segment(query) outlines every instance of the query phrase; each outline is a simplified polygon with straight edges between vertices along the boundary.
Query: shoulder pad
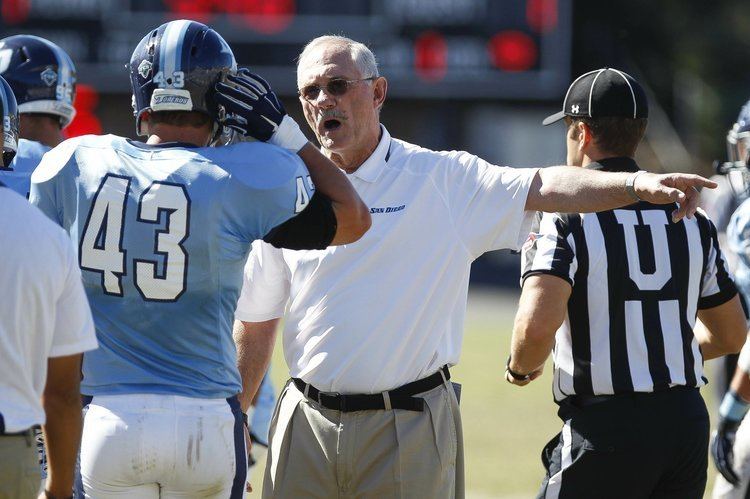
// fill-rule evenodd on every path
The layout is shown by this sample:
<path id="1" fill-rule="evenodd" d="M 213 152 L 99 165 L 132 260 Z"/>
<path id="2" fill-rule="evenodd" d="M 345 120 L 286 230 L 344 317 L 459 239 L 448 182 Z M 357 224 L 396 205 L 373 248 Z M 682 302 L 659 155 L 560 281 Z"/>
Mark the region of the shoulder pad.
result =
<path id="1" fill-rule="evenodd" d="M 217 153 L 212 156 L 218 165 L 225 169 L 236 179 L 242 183 L 256 189 L 274 189 L 303 173 L 307 176 L 307 171 L 301 158 L 295 154 L 282 148 L 261 142 L 244 142 L 224 147 L 213 148 Z"/>
<path id="2" fill-rule="evenodd" d="M 49 150 L 43 157 L 39 165 L 32 174 L 31 179 L 32 183 L 41 183 L 47 181 L 59 173 L 62 169 L 69 161 L 77 148 L 88 136 L 82 136 L 73 138 L 66 140 L 57 146 Z"/>

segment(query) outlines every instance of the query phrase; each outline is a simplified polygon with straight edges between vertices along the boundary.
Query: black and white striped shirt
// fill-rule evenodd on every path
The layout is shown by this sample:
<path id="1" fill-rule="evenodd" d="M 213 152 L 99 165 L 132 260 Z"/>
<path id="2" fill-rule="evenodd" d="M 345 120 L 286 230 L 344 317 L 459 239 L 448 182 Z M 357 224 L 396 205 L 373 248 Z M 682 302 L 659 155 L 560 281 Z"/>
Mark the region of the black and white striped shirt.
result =
<path id="1" fill-rule="evenodd" d="M 714 225 L 702 212 L 678 223 L 671 223 L 671 213 L 677 205 L 656 205 L 640 202 L 620 209 L 591 214 L 544 214 L 540 216 L 538 231 L 531 234 L 522 252 L 522 281 L 534 274 L 551 274 L 566 280 L 573 286 L 566 319 L 557 333 L 554 354 L 554 397 L 559 401 L 570 395 L 597 395 L 655 391 L 678 385 L 697 387 L 705 384 L 702 355 L 693 332 L 698 310 L 717 306 L 730 300 L 737 292 L 720 250 Z M 587 167 L 609 171 L 638 171 L 636 163 L 631 158 L 611 158 Z"/>

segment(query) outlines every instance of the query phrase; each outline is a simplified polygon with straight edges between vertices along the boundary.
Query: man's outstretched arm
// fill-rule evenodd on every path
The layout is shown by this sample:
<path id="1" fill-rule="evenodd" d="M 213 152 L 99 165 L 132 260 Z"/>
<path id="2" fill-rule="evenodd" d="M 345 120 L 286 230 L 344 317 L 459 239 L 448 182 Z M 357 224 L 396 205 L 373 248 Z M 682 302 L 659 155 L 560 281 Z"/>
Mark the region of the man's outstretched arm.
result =
<path id="1" fill-rule="evenodd" d="M 525 206 L 527 210 L 550 212 L 579 213 L 602 211 L 632 204 L 636 200 L 625 190 L 626 182 L 633 172 L 604 172 L 577 167 L 558 166 L 540 169 L 532 183 Z M 698 188 L 715 188 L 717 184 L 698 175 L 690 174 L 656 174 L 642 171 L 634 179 L 633 191 L 641 200 L 656 204 L 680 203 L 679 209 L 673 213 L 673 220 L 677 221 L 686 216 L 691 217 L 697 208 L 699 199 Z"/>

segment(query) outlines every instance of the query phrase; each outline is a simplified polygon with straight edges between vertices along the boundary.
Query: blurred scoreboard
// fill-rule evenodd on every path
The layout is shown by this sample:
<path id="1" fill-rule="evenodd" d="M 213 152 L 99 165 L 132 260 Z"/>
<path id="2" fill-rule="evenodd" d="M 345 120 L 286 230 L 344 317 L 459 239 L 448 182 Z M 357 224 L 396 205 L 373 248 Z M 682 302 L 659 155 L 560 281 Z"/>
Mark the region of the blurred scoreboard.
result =
<path id="1" fill-rule="evenodd" d="M 0 35 L 31 33 L 50 39 L 68 51 L 78 68 L 80 81 L 106 93 L 130 92 L 127 73 L 124 68 L 134 47 L 149 30 L 169 20 L 185 18 L 204 22 L 219 31 L 232 47 L 240 66 L 248 66 L 265 76 L 280 94 L 291 95 L 296 92 L 295 60 L 305 43 L 321 34 L 341 34 L 365 43 L 373 49 L 380 63 L 381 73 L 389 79 L 390 97 L 444 99 L 557 99 L 566 88 L 570 75 L 571 29 L 571 0 L 170 0 L 0 0 Z"/>

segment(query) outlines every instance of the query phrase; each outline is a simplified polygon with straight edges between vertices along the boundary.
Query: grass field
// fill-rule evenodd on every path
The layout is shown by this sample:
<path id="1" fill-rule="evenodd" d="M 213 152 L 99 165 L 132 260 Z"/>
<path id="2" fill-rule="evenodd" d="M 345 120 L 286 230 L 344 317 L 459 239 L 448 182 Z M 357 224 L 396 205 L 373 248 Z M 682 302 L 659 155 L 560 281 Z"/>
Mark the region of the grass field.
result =
<path id="1" fill-rule="evenodd" d="M 467 497 L 471 499 L 523 499 L 535 497 L 543 476 L 543 468 L 539 457 L 543 445 L 559 431 L 561 424 L 556 415 L 556 406 L 552 401 L 550 368 L 546 369 L 544 376 L 524 388 L 513 387 L 503 380 L 504 363 L 509 351 L 511 328 L 518 296 L 509 293 L 471 292 L 469 302 L 461 362 L 452 370 L 453 380 L 463 384 L 461 402 L 466 458 Z M 272 374 L 278 388 L 288 377 L 279 342 L 275 352 Z M 253 483 L 256 491 L 260 491 L 262 471 L 255 470 Z M 709 465 L 709 492 L 713 481 L 713 468 Z M 704 393 L 709 403 L 714 401 Z M 260 497 L 257 492 L 249 497 Z"/>

